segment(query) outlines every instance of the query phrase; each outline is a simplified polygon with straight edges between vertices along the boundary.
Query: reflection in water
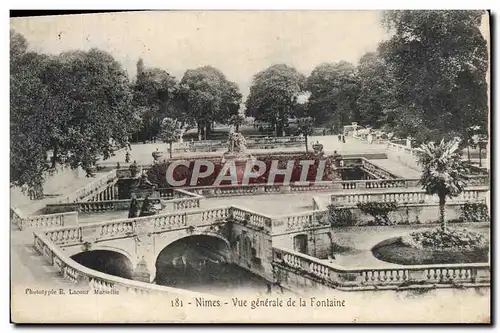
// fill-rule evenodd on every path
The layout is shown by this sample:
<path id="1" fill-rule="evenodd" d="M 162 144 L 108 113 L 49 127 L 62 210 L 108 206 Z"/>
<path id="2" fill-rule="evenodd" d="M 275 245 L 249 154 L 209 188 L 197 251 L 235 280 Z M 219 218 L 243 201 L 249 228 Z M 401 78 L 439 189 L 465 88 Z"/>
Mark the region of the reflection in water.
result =
<path id="1" fill-rule="evenodd" d="M 242 290 L 248 291 L 263 292 L 267 291 L 269 282 L 263 278 L 233 264 L 227 264 L 228 251 L 225 243 L 216 244 L 213 237 L 209 242 L 205 241 L 199 237 L 195 241 L 193 236 L 169 245 L 159 256 L 157 261 L 156 284 L 196 291 L 201 291 L 211 293 L 221 293 L 229 291 Z M 223 253 L 225 248 L 226 256 L 218 253 Z"/>

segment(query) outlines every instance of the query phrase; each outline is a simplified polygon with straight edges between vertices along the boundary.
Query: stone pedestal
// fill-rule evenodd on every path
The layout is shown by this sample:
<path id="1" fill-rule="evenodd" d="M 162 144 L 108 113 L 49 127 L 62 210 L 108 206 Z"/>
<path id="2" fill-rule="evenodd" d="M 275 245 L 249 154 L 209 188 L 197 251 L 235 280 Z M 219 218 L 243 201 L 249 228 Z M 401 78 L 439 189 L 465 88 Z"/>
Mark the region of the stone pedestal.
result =
<path id="1" fill-rule="evenodd" d="M 133 278 L 134 280 L 149 283 L 153 282 L 156 276 L 156 267 L 147 267 L 153 265 L 148 265 L 144 257 L 142 257 L 142 258 L 138 263 L 134 271 Z"/>

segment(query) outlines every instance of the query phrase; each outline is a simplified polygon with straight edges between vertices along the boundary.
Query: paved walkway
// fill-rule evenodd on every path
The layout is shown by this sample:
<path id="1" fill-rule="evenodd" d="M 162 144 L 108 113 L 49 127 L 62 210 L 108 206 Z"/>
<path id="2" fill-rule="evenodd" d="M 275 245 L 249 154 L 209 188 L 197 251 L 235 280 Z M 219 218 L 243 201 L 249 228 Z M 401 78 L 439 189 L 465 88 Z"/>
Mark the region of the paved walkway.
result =
<path id="1" fill-rule="evenodd" d="M 416 179 L 420 178 L 421 173 L 415 170 L 395 161 L 387 159 L 377 159 L 375 160 L 370 160 L 370 162 L 377 166 L 386 170 L 395 175 L 399 178 Z"/>
<path id="2" fill-rule="evenodd" d="M 326 202 L 327 193 L 313 192 L 308 193 L 290 194 L 278 194 L 228 197 L 208 198 L 201 200 L 201 209 L 222 207 L 232 205 L 259 213 L 275 216 L 304 212 L 313 210 L 313 206 L 312 201 L 313 197 L 325 198 L 324 202 Z M 89 214 L 83 213 L 79 214 L 79 223 L 84 224 L 89 223 L 106 221 L 127 218 L 129 212 L 125 211 L 114 211 L 110 212 L 96 213 Z M 169 212 L 166 211 L 161 211 L 160 214 Z"/>
<path id="3" fill-rule="evenodd" d="M 23 214 L 28 215 L 32 215 L 42 209 L 48 204 L 56 202 L 63 197 L 73 193 L 87 184 L 91 182 L 96 179 L 108 172 L 100 172 L 96 173 L 95 177 L 91 178 L 84 177 L 76 179 L 68 183 L 61 183 L 60 187 L 49 193 L 45 193 L 45 198 L 38 200 L 29 200 L 29 198 L 24 196 L 22 197 L 17 197 L 11 196 L 11 201 L 10 206 L 19 208 Z"/>
<path id="4" fill-rule="evenodd" d="M 377 144 L 369 144 L 350 137 L 346 137 L 346 143 L 338 142 L 337 136 L 313 136 L 308 138 L 309 148 L 314 143 L 319 142 L 323 145 L 326 153 L 331 154 L 335 151 L 341 154 L 384 153 L 386 149 L 385 145 Z M 152 153 L 157 150 L 163 153 L 163 158 L 168 158 L 168 144 L 157 142 L 158 143 L 138 144 L 132 144 L 132 149 L 130 153 L 131 162 L 135 160 L 140 164 L 152 164 L 153 160 Z M 255 149 L 247 150 L 252 153 L 305 152 L 305 146 L 301 147 L 294 147 L 270 149 Z M 125 161 L 126 150 L 118 151 L 112 158 L 98 162 L 102 165 L 113 166 L 118 162 L 123 166 L 127 165 Z M 186 158 L 200 156 L 222 156 L 222 151 L 217 152 L 191 152 L 173 153 L 173 157 L 185 156 Z"/>

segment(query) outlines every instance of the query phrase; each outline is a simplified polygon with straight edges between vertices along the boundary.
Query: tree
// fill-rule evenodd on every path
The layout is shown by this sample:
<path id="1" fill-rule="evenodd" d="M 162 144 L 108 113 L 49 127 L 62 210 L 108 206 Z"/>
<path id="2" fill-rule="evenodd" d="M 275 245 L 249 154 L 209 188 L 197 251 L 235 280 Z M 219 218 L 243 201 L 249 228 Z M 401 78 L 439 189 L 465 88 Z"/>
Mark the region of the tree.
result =
<path id="1" fill-rule="evenodd" d="M 28 51 L 28 44 L 25 38 L 20 34 L 11 29 L 10 34 L 10 136 L 10 181 L 17 186 L 27 185 L 30 190 L 35 190 L 37 195 L 43 194 L 41 189 L 44 181 L 44 174 L 50 168 L 47 162 L 48 138 L 48 129 L 50 125 L 44 115 L 44 110 L 49 97 L 48 91 L 40 79 L 40 74 L 47 56 Z"/>
<path id="2" fill-rule="evenodd" d="M 229 124 L 235 126 L 235 131 L 238 132 L 239 132 L 239 128 L 245 121 L 245 117 L 241 114 L 237 113 L 239 114 L 233 114 L 229 119 Z"/>
<path id="3" fill-rule="evenodd" d="M 359 93 L 357 101 L 357 105 L 360 117 L 359 120 L 360 125 L 369 126 L 375 128 L 379 128 L 387 122 L 387 114 L 394 109 L 393 96 L 392 88 L 394 84 L 392 74 L 389 67 L 377 52 L 368 52 L 360 58 L 357 68 L 357 75 L 359 86 Z"/>
<path id="4" fill-rule="evenodd" d="M 444 133 L 453 132 L 465 138 L 467 127 L 474 123 L 486 129 L 487 115 L 487 87 L 485 78 L 488 67 L 487 45 L 479 29 L 484 11 L 413 11 L 385 11 L 383 23 L 393 35 L 390 39 L 380 45 L 379 52 L 394 76 L 394 100 L 397 112 L 392 118 L 394 126 L 403 118 L 417 120 L 420 125 L 416 128 L 409 126 L 407 134 L 414 136 L 418 135 L 422 136 L 422 141 L 441 138 Z M 410 126 L 413 121 L 407 121 Z"/>
<path id="5" fill-rule="evenodd" d="M 299 133 L 303 134 L 305 139 L 306 150 L 308 153 L 308 137 L 312 135 L 314 130 L 314 119 L 311 117 L 304 117 L 302 118 L 298 118 L 298 129 Z"/>
<path id="6" fill-rule="evenodd" d="M 47 91 L 36 74 L 28 68 L 10 77 L 10 111 L 11 115 L 10 120 L 10 157 L 10 173 L 11 181 L 18 186 L 27 185 L 31 188 L 38 188 L 42 186 L 44 179 L 44 172 L 50 167 L 47 163 L 47 150 L 49 145 L 47 128 L 43 114 L 43 110 L 44 104 L 47 98 Z"/>
<path id="7" fill-rule="evenodd" d="M 317 123 L 334 123 L 335 127 L 339 128 L 353 121 L 359 121 L 360 117 L 358 112 L 356 103 L 359 87 L 357 80 L 356 68 L 351 64 L 345 61 L 341 61 L 337 63 L 324 63 L 314 68 L 307 80 L 307 88 L 311 94 L 309 98 L 309 114 L 316 119 Z"/>
<path id="8" fill-rule="evenodd" d="M 161 125 L 161 129 L 159 135 L 162 141 L 169 144 L 169 150 L 170 158 L 172 158 L 172 144 L 180 139 L 181 131 L 181 126 L 176 120 L 169 118 L 164 118 Z"/>
<path id="9" fill-rule="evenodd" d="M 259 120 L 270 122 L 276 129 L 276 136 L 282 136 L 284 129 L 289 117 L 292 117 L 297 102 L 297 98 L 303 91 L 305 87 L 305 77 L 294 68 L 283 64 L 274 65 L 258 73 L 254 76 L 249 95 L 246 101 L 247 116 L 252 116 Z"/>
<path id="10" fill-rule="evenodd" d="M 197 124 L 198 134 L 203 135 L 206 139 L 211 130 L 213 122 L 218 121 L 222 122 L 227 120 L 230 115 L 237 113 L 241 99 L 241 95 L 236 84 L 227 80 L 224 74 L 219 70 L 211 66 L 204 66 L 196 69 L 186 71 L 179 85 L 177 93 L 177 101 L 185 111 L 187 119 Z"/>
<path id="11" fill-rule="evenodd" d="M 93 169 L 98 159 L 102 156 L 106 159 L 111 156 L 116 148 L 125 146 L 128 137 L 133 130 L 135 115 L 132 105 L 132 96 L 127 75 L 119 63 L 108 53 L 95 49 L 86 52 L 82 51 L 69 52 L 49 58 L 42 74 L 42 81 L 47 88 L 50 97 L 45 105 L 43 116 L 49 124 L 49 138 L 55 159 L 74 168 L 81 166 L 89 175 L 93 175 Z"/>
<path id="12" fill-rule="evenodd" d="M 142 59 L 139 59 L 137 66 L 137 78 L 135 82 L 132 86 L 133 92 L 133 100 L 134 106 L 139 109 L 143 127 L 141 133 L 143 140 L 150 140 L 160 132 L 161 120 L 168 115 L 171 116 L 177 116 L 172 114 L 178 109 L 174 107 L 174 100 L 177 87 L 177 83 L 176 79 L 164 70 L 157 68 L 146 68 Z"/>
<path id="13" fill-rule="evenodd" d="M 439 199 L 440 222 L 443 230 L 447 228 L 444 216 L 446 200 L 447 197 L 451 197 L 458 196 L 463 190 L 466 185 L 467 175 L 467 170 L 461 158 L 461 153 L 459 149 L 459 140 L 447 141 L 442 140 L 437 146 L 434 142 L 420 145 L 422 151 L 419 155 L 419 162 L 423 168 L 421 177 L 419 182 L 423 187 L 428 195 L 438 195 Z"/>

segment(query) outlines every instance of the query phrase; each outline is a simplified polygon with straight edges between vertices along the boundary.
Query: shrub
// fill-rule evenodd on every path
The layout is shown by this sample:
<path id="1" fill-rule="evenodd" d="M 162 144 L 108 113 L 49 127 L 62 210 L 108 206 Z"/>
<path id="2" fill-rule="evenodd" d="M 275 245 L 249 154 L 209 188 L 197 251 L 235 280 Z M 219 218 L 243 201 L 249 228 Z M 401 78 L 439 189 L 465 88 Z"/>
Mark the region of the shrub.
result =
<path id="1" fill-rule="evenodd" d="M 338 226 L 353 226 L 357 224 L 353 216 L 351 209 L 347 208 L 339 208 L 333 205 L 329 205 L 328 207 L 329 213 L 328 217 L 330 225 L 333 227 Z"/>
<path id="2" fill-rule="evenodd" d="M 487 206 L 483 203 L 467 203 L 462 206 L 461 219 L 466 222 L 480 222 L 489 221 L 490 219 Z"/>
<path id="3" fill-rule="evenodd" d="M 472 250 L 478 248 L 483 248 L 488 246 L 488 241 L 482 234 L 464 229 L 447 228 L 445 229 L 438 228 L 422 231 L 414 232 L 409 235 L 410 241 L 405 237 L 405 244 L 417 248 L 431 248 L 437 250 L 444 249 L 467 250 Z M 412 244 L 413 241 L 416 244 Z"/>
<path id="4" fill-rule="evenodd" d="M 368 202 L 364 203 L 358 203 L 357 206 L 364 214 L 368 214 L 374 217 L 374 221 L 372 223 L 375 225 L 392 225 L 396 224 L 396 221 L 391 221 L 388 216 L 389 212 L 396 210 L 398 206 L 396 202 Z"/>

